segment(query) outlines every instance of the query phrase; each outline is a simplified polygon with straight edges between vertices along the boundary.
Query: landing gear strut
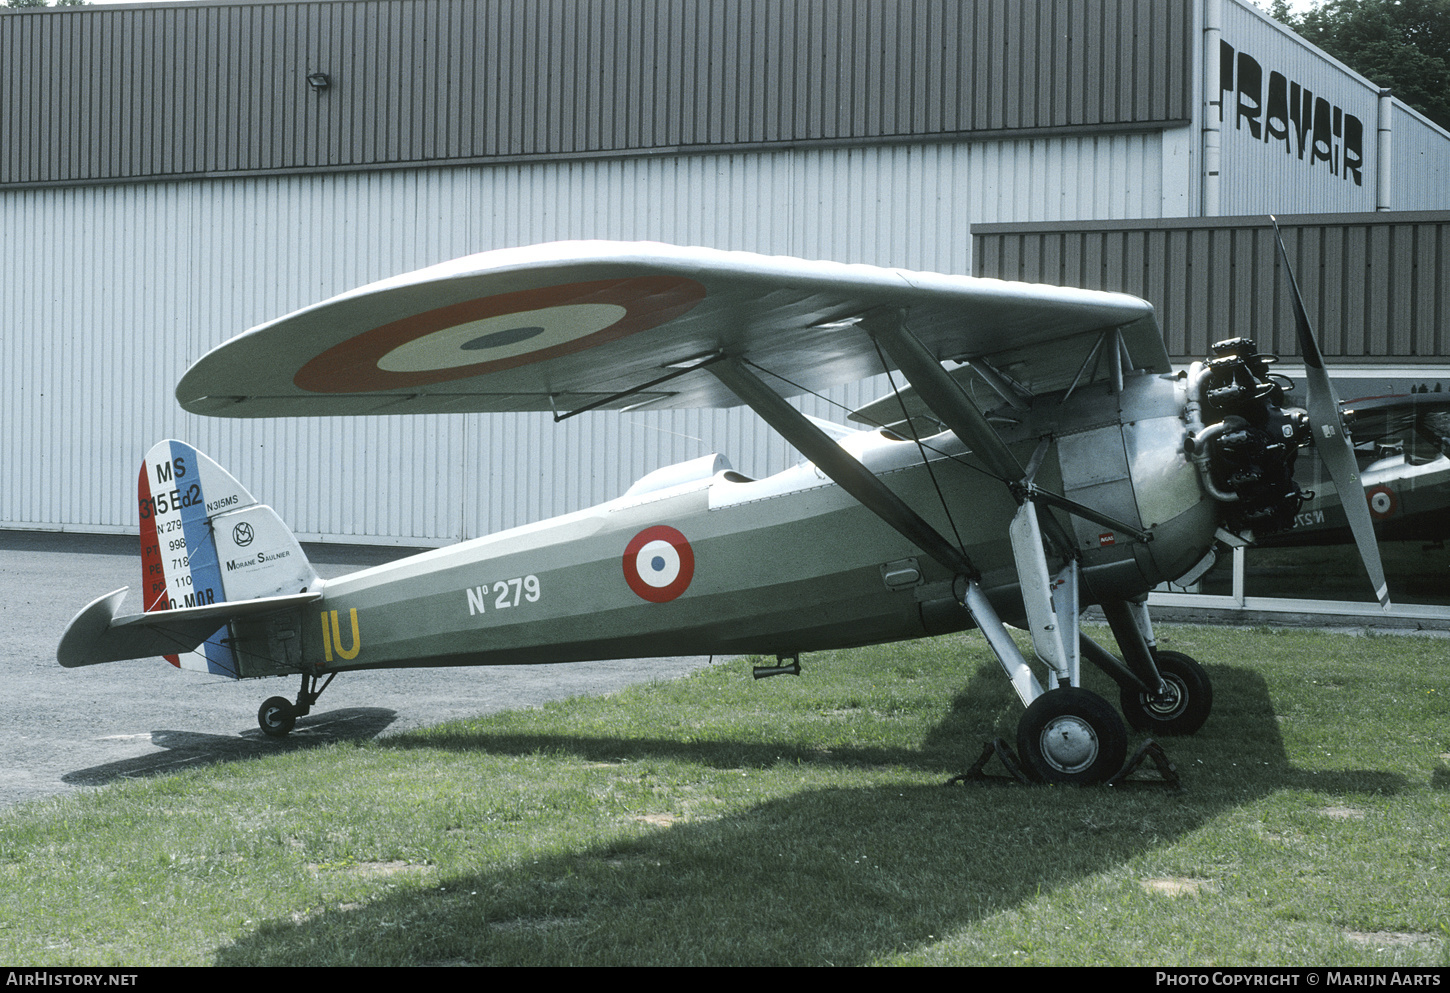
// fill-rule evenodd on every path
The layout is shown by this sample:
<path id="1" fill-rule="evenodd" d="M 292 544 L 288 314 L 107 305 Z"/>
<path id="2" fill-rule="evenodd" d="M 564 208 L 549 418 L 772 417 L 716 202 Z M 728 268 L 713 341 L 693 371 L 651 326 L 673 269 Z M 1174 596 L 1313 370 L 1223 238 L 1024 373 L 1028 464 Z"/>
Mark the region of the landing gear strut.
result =
<path id="1" fill-rule="evenodd" d="M 1075 563 L 1068 563 L 1049 586 L 1045 565 L 1035 583 L 1028 569 L 1018 568 L 1037 657 L 1048 665 L 1047 689 L 1043 689 L 975 580 L 967 583 L 962 599 L 1027 708 L 1016 729 L 1020 775 L 1015 762 L 1004 760 L 1016 778 L 1048 783 L 1085 785 L 1120 780 L 1139 764 L 1146 751 L 1156 749 L 1153 760 L 1171 769 L 1171 763 L 1150 740 L 1127 767 L 1127 730 L 1122 717 L 1108 701 L 1078 684 L 1078 660 L 1085 658 L 1119 683 L 1128 726 L 1158 734 L 1191 734 L 1204 724 L 1212 704 L 1211 682 L 1201 666 L 1185 654 L 1156 650 L 1146 609 L 1142 603 L 1108 602 L 1101 605 L 1113 628 L 1125 660 L 1118 659 L 1082 633 L 1078 622 Z M 1035 541 L 1022 541 L 1018 558 L 1031 564 L 1029 552 L 1042 546 Z M 1008 747 L 999 739 L 978 763 L 978 768 L 993 750 L 1001 755 Z"/>
<path id="2" fill-rule="evenodd" d="M 1017 729 L 1017 746 L 1023 772 L 1035 782 L 1083 785 L 1109 781 L 1124 766 L 1127 750 L 1127 732 L 1116 710 L 1102 697 L 1077 685 L 1077 649 L 1075 604 L 1076 588 L 1073 564 L 1058 588 L 1072 590 L 1071 597 L 1056 614 L 1070 619 L 1066 638 L 1034 638 L 1040 658 L 1049 663 L 1049 689 L 1043 689 L 975 581 L 968 583 L 963 600 L 1026 707 Z M 1041 623 L 1032 629 L 1050 633 L 1056 628 Z M 1047 582 L 1040 582 L 1039 593 L 1046 600 Z"/>
<path id="3" fill-rule="evenodd" d="M 279 696 L 266 699 L 258 711 L 258 723 L 263 733 L 270 737 L 282 738 L 290 733 L 298 717 L 308 715 L 312 706 L 337 674 L 332 672 L 321 686 L 317 685 L 318 677 L 303 673 L 296 703 Z"/>

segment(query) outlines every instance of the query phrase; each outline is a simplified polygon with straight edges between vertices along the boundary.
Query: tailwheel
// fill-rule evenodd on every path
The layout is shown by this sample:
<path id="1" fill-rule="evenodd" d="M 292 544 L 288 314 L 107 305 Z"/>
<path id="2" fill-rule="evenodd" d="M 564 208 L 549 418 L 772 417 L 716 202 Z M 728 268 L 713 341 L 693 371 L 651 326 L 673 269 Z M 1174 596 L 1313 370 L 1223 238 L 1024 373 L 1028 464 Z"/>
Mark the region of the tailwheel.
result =
<path id="1" fill-rule="evenodd" d="M 1122 720 L 1108 702 L 1096 694 L 1078 687 L 1062 687 L 1043 693 L 1029 706 L 1020 721 L 1017 736 L 1018 751 L 1026 771 L 1032 778 L 1046 783 L 1093 784 L 1105 781 L 1121 770 L 1126 757 L 1127 735 Z"/>
<path id="2" fill-rule="evenodd" d="M 1127 721 L 1133 728 L 1160 735 L 1186 735 L 1195 733 L 1206 721 L 1212 707 L 1212 686 L 1209 676 L 1202 666 L 1190 656 L 1178 652 L 1154 650 L 1154 658 L 1167 691 L 1158 699 L 1136 688 L 1122 688 L 1121 705 Z"/>
<path id="3" fill-rule="evenodd" d="M 258 712 L 258 722 L 263 733 L 271 737 L 284 737 L 293 729 L 297 715 L 291 702 L 283 697 L 272 697 L 263 702 Z"/>
<path id="4" fill-rule="evenodd" d="M 270 737 L 284 737 L 293 730 L 297 718 L 308 715 L 312 706 L 335 677 L 336 672 L 328 674 L 326 681 L 318 686 L 318 676 L 302 673 L 298 697 L 294 704 L 282 697 L 271 697 L 264 702 L 258 712 L 258 721 L 262 731 Z"/>

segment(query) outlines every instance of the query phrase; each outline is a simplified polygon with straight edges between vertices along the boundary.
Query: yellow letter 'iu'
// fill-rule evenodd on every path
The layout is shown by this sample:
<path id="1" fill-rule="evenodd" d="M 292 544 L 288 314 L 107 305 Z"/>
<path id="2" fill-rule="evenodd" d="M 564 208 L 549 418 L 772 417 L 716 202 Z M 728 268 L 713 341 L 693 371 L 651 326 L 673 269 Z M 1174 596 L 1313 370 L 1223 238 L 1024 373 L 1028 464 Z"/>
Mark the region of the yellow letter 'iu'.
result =
<path id="1" fill-rule="evenodd" d="M 328 663 L 334 661 L 334 646 L 336 646 L 336 653 L 342 660 L 350 660 L 356 657 L 360 649 L 360 635 L 356 608 L 351 608 L 349 612 L 351 625 L 352 645 L 351 649 L 343 649 L 337 610 L 323 611 L 321 616 L 325 658 Z"/>

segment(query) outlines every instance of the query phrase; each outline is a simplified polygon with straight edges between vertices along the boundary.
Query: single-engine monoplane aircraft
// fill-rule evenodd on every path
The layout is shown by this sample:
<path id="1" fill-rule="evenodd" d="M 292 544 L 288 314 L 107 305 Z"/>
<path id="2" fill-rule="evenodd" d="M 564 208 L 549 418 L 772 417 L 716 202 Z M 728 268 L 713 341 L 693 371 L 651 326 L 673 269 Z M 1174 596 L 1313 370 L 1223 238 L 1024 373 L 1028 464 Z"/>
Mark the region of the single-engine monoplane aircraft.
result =
<path id="1" fill-rule="evenodd" d="M 368 285 L 243 333 L 205 355 L 181 378 L 176 397 L 188 412 L 232 417 L 552 410 L 559 420 L 587 410 L 748 405 L 809 460 L 763 480 L 735 473 L 718 454 L 651 472 L 610 503 L 322 581 L 285 524 L 215 462 L 179 440 L 155 445 L 140 468 L 143 612 L 117 617 L 125 589 L 97 598 L 70 622 L 57 652 L 64 667 L 167 654 L 176 665 L 236 676 L 301 675 L 297 700 L 267 699 L 258 716 L 266 734 L 285 735 L 339 672 L 371 668 L 534 663 L 706 653 L 777 655 L 759 675 L 798 670 L 799 653 L 979 628 L 1026 708 L 1016 738 L 1027 772 L 1050 782 L 1102 782 L 1123 765 L 1128 735 L 1115 707 L 1078 684 L 1082 658 L 1117 681 L 1127 723 L 1159 733 L 1193 733 L 1209 715 L 1211 681 L 1194 659 L 1156 649 L 1144 594 L 1165 580 L 1188 581 L 1213 561 L 1215 541 L 1290 528 L 1304 496 L 1291 478 L 1297 449 L 1313 440 L 1343 492 L 1357 486 L 1355 458 L 1296 287 L 1298 338 L 1310 369 L 1307 411 L 1292 408 L 1252 340 L 1229 339 L 1185 373 L 1172 371 L 1151 304 L 1128 295 L 657 244 L 578 242 L 487 252 Z M 888 372 L 894 392 L 858 414 L 882 426 L 870 431 L 822 427 L 785 398 Z M 1378 599 L 1389 603 L 1365 502 L 1350 500 L 1351 519 Z M 1081 632 L 1080 609 L 1101 605 L 1118 647 L 1116 655 Z M 1008 636 L 1007 623 L 1030 630 L 1036 671 Z"/>

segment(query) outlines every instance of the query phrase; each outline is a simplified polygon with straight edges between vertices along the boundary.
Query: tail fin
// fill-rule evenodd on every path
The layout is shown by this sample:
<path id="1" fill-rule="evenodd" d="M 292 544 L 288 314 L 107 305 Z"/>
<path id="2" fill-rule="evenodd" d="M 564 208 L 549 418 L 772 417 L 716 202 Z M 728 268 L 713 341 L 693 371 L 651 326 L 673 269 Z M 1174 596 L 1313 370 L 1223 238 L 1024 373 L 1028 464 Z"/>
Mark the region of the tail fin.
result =
<path id="1" fill-rule="evenodd" d="M 184 442 L 170 440 L 157 443 L 146 456 L 137 479 L 143 578 L 143 610 L 148 612 L 297 593 L 315 586 L 319 579 L 289 528 L 271 508 L 261 504 L 237 480 L 210 458 Z M 191 653 L 165 656 L 173 665 L 237 677 L 241 674 L 223 626 Z"/>

